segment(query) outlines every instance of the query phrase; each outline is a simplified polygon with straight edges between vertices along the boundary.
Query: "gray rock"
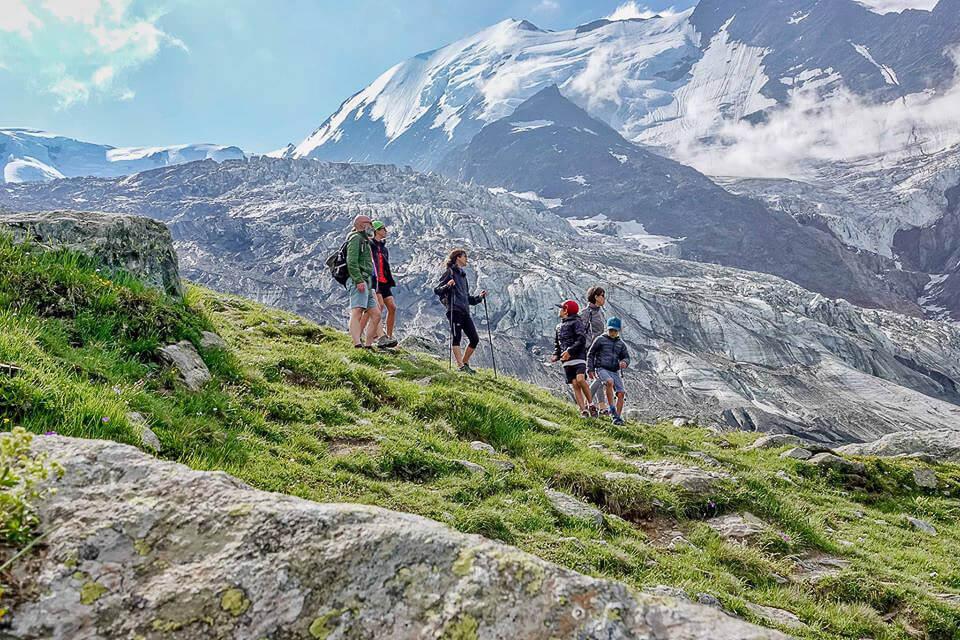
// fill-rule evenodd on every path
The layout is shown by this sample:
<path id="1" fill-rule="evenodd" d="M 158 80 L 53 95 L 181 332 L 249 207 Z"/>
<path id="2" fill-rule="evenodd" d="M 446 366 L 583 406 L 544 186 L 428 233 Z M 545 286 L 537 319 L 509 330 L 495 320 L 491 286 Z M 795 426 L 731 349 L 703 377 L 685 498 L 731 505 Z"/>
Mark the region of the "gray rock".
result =
<path id="1" fill-rule="evenodd" d="M 775 473 L 775 477 L 788 484 L 792 485 L 796 485 L 797 483 L 787 472 L 781 469 Z"/>
<path id="2" fill-rule="evenodd" d="M 792 434 L 771 434 L 759 438 L 746 448 L 749 450 L 778 448 L 784 446 L 798 446 L 803 444 L 804 440 Z"/>
<path id="3" fill-rule="evenodd" d="M 673 426 L 678 428 L 694 424 L 689 418 L 683 417 L 674 418 L 672 422 Z"/>
<path id="4" fill-rule="evenodd" d="M 515 468 L 515 464 L 509 460 L 505 460 L 493 459 L 489 463 L 494 467 L 503 472 L 512 472 Z"/>
<path id="5" fill-rule="evenodd" d="M 555 511 L 564 516 L 571 518 L 591 521 L 596 526 L 601 527 L 604 522 L 604 517 L 602 512 L 596 508 L 566 493 L 547 488 L 545 494 L 548 500 Z"/>
<path id="6" fill-rule="evenodd" d="M 848 455 L 869 455 L 883 457 L 905 456 L 917 454 L 924 454 L 939 462 L 947 462 L 960 463 L 960 429 L 938 429 L 937 430 L 903 431 L 888 434 L 872 442 L 860 444 L 850 444 L 839 447 L 838 451 Z"/>
<path id="7" fill-rule="evenodd" d="M 746 608 L 754 615 L 770 623 L 776 624 L 792 630 L 800 631 L 809 629 L 808 625 L 804 623 L 793 613 L 782 609 L 760 605 L 753 603 L 746 603 Z"/>
<path id="8" fill-rule="evenodd" d="M 46 549 L 18 575 L 25 593 L 43 594 L 15 604 L 6 631 L 14 637 L 65 640 L 155 637 L 158 629 L 176 630 L 176 637 L 190 640 L 217 637 L 251 640 L 267 637 L 437 638 L 441 637 L 530 638 L 576 637 L 747 640 L 784 640 L 786 636 L 729 618 L 707 607 L 633 592 L 622 584 L 585 577 L 499 543 L 463 534 L 425 518 L 362 505 L 320 504 L 289 496 L 255 490 L 221 472 L 198 472 L 181 465 L 159 461 L 126 445 L 53 436 L 35 440 L 35 450 L 45 451 L 67 468 L 55 494 L 38 504 Z"/>
<path id="9" fill-rule="evenodd" d="M 925 468 L 913 470 L 913 478 L 915 483 L 918 487 L 930 489 L 936 489 L 939 485 L 937 474 L 933 470 Z"/>
<path id="10" fill-rule="evenodd" d="M 198 391 L 207 382 L 211 380 L 211 373 L 195 348 L 189 341 L 183 340 L 178 343 L 166 346 L 160 349 L 159 354 L 162 363 L 175 369 L 178 373 L 180 379 L 189 390 Z"/>
<path id="11" fill-rule="evenodd" d="M 720 482 L 733 480 L 732 476 L 724 472 L 718 471 L 710 471 L 669 461 L 661 461 L 643 462 L 635 461 L 630 463 L 638 470 L 639 474 L 651 480 L 676 486 L 692 493 L 705 494 L 713 491 Z"/>
<path id="12" fill-rule="evenodd" d="M 479 441 L 475 441 L 470 443 L 471 449 L 478 451 L 482 451 L 489 454 L 494 455 L 496 454 L 496 450 L 490 445 L 486 443 Z"/>
<path id="13" fill-rule="evenodd" d="M 863 464 L 855 461 L 851 461 L 829 453 L 820 453 L 810 458 L 807 462 L 821 469 L 828 469 L 836 471 L 840 473 L 851 475 L 861 475 L 865 473 L 865 468 Z"/>
<path id="14" fill-rule="evenodd" d="M 797 559 L 795 569 L 791 576 L 794 581 L 815 584 L 825 578 L 838 575 L 845 569 L 850 566 L 850 562 L 844 559 L 820 553 L 811 553 Z"/>
<path id="15" fill-rule="evenodd" d="M 699 460 L 704 463 L 710 466 L 717 467 L 722 467 L 721 463 L 713 457 L 703 452 L 697 451 L 687 452 L 687 455 L 690 457 Z"/>
<path id="16" fill-rule="evenodd" d="M 906 516 L 907 523 L 919 531 L 932 535 L 936 535 L 936 530 L 934 526 L 923 520 L 909 516 Z"/>
<path id="17" fill-rule="evenodd" d="M 730 541 L 739 542 L 745 542 L 769 530 L 769 526 L 759 518 L 748 512 L 741 514 L 730 514 L 709 519 L 705 523 L 723 538 Z"/>
<path id="18" fill-rule="evenodd" d="M 486 474 L 486 469 L 482 466 L 476 463 L 470 461 L 464 460 L 455 460 L 456 464 L 473 474 L 480 475 Z"/>
<path id="19" fill-rule="evenodd" d="M 226 350 L 228 347 L 227 343 L 217 334 L 209 331 L 203 331 L 201 335 L 200 347 L 205 350 Z"/>
<path id="20" fill-rule="evenodd" d="M 654 585 L 652 586 L 644 587 L 642 591 L 646 594 L 670 598 L 683 602 L 693 602 L 683 589 L 666 585 Z"/>
<path id="21" fill-rule="evenodd" d="M 534 417 L 533 420 L 543 429 L 549 431 L 556 431 L 562 428 L 562 426 L 555 422 L 538 417 Z"/>
<path id="22" fill-rule="evenodd" d="M 785 451 L 780 454 L 780 457 L 786 459 L 792 459 L 804 461 L 805 460 L 809 460 L 813 455 L 813 453 L 807 449 L 799 447 L 795 447 Z"/>
<path id="23" fill-rule="evenodd" d="M 94 259 L 107 271 L 125 271 L 151 286 L 171 295 L 182 296 L 183 288 L 180 279 L 177 257 L 170 232 L 164 224 L 146 217 L 92 212 L 60 211 L 49 211 L 0 215 L 0 231 L 12 234 L 15 241 L 30 241 L 46 248 L 68 250 L 80 253 Z"/>
<path id="24" fill-rule="evenodd" d="M 703 605 L 708 606 L 713 608 L 722 609 L 722 605 L 718 598 L 712 594 L 704 593 L 697 593 L 697 602 Z"/>
<path id="25" fill-rule="evenodd" d="M 137 431 L 143 447 L 155 453 L 161 451 L 162 445 L 157 435 L 150 428 L 146 418 L 138 412 L 131 412 L 126 414 L 126 418 L 133 428 Z"/>

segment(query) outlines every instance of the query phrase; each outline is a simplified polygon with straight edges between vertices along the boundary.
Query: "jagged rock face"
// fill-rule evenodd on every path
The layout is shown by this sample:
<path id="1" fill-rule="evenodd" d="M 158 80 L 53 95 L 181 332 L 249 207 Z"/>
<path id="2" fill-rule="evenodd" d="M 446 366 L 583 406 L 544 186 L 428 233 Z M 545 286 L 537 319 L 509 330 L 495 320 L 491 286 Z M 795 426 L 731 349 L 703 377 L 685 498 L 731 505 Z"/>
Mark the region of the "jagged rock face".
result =
<path id="1" fill-rule="evenodd" d="M 763 200 L 769 208 L 789 214 L 802 223 L 825 230 L 849 245 L 895 259 L 897 269 L 923 274 L 917 303 L 929 318 L 960 321 L 960 169 L 960 146 L 953 146 L 935 153 L 921 153 L 914 157 L 886 153 L 849 162 L 820 163 L 810 167 L 810 176 L 803 180 L 763 179 L 725 179 L 720 182 L 733 192 Z"/>
<path id="2" fill-rule="evenodd" d="M 885 308 L 920 315 L 916 301 L 929 278 L 898 270 L 892 260 L 846 247 L 834 235 L 800 223 L 785 212 L 767 209 L 758 201 L 727 192 L 695 170 L 626 141 L 619 133 L 571 103 L 554 85 L 526 100 L 510 115 L 483 128 L 465 148 L 451 154 L 441 169 L 461 181 L 472 181 L 518 193 L 532 193 L 558 215 L 585 219 L 577 224 L 605 223 L 625 245 L 658 251 L 670 245 L 678 257 L 778 275 L 824 295 L 843 298 L 862 306 Z"/>
<path id="3" fill-rule="evenodd" d="M 552 350 L 556 302 L 571 297 L 582 301 L 587 287 L 602 283 L 608 290 L 608 315 L 621 316 L 634 364 L 627 372 L 628 406 L 642 419 L 684 417 L 723 428 L 791 432 L 825 442 L 865 441 L 906 429 L 956 429 L 960 419 L 960 330 L 954 327 L 830 300 L 775 277 L 635 252 L 616 238 L 574 229 L 565 219 L 508 196 L 399 168 L 260 158 L 242 162 L 200 163 L 142 173 L 119 181 L 75 180 L 0 188 L 0 204 L 58 208 L 78 198 L 105 210 L 145 213 L 169 222 L 187 278 L 345 327 L 346 293 L 331 280 L 322 261 L 341 244 L 349 221 L 360 211 L 384 218 L 389 224 L 391 255 L 398 280 L 399 334 L 417 335 L 419 344 L 433 345 L 444 359 L 448 332 L 442 309 L 431 292 L 447 250 L 461 245 L 470 251 L 472 287 L 490 290 L 490 316 L 500 369 L 544 386 L 562 387 L 561 371 L 544 364 Z M 490 365 L 489 348 L 485 340 L 474 364 Z"/>
<path id="4" fill-rule="evenodd" d="M 173 295 L 182 295 L 177 257 L 170 233 L 166 226 L 144 217 L 87 212 L 50 211 L 46 212 L 12 214 L 0 213 L 0 233 L 12 234 L 16 241 L 29 241 L 54 249 L 67 249 L 89 256 L 108 269 L 126 271 L 151 286 Z"/>
<path id="5" fill-rule="evenodd" d="M 783 634 L 750 625 L 707 607 L 634 592 L 623 585 L 582 576 L 506 546 L 459 533 L 428 519 L 367 506 L 319 504 L 288 496 L 254 490 L 221 472 L 200 472 L 155 459 L 123 444 L 51 436 L 37 439 L 33 446 L 63 463 L 66 471 L 56 493 L 38 505 L 43 528 L 50 532 L 37 559 L 17 569 L 33 596 L 13 606 L 9 633 L 24 640 L 204 638 L 221 637 L 250 640 L 268 637 L 512 638 L 543 639 L 564 637 L 746 640 L 785 639 Z"/>

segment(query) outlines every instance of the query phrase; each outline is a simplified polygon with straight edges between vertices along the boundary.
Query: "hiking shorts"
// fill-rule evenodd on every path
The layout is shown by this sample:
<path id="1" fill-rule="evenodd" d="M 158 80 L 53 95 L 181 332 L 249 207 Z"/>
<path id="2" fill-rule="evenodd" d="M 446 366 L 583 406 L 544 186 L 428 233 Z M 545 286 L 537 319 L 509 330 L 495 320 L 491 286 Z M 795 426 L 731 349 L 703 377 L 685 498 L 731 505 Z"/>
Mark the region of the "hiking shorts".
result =
<path id="1" fill-rule="evenodd" d="M 453 330 L 453 345 L 457 346 L 461 345 L 463 335 L 466 334 L 468 341 L 468 346 L 473 349 L 476 349 L 480 341 L 480 337 L 473 320 L 469 313 L 454 311 L 452 316 Z"/>
<path id="2" fill-rule="evenodd" d="M 610 371 L 606 369 L 596 369 L 598 380 L 605 385 L 609 382 L 612 382 L 616 393 L 625 393 L 625 389 L 622 377 L 618 371 Z"/>
<path id="3" fill-rule="evenodd" d="M 372 287 L 368 284 L 362 293 L 357 289 L 356 285 L 352 285 L 349 296 L 350 300 L 350 308 L 354 309 L 358 308 L 363 309 L 369 309 L 378 308 L 378 305 L 375 293 Z"/>
<path id="4" fill-rule="evenodd" d="M 580 364 L 575 364 L 563 367 L 566 378 L 566 384 L 572 384 L 580 374 L 586 375 L 586 366 L 585 362 Z"/>
<path id="5" fill-rule="evenodd" d="M 393 297 L 392 288 L 385 283 L 378 282 L 377 285 L 376 293 L 380 295 L 384 300 L 388 298 Z"/>

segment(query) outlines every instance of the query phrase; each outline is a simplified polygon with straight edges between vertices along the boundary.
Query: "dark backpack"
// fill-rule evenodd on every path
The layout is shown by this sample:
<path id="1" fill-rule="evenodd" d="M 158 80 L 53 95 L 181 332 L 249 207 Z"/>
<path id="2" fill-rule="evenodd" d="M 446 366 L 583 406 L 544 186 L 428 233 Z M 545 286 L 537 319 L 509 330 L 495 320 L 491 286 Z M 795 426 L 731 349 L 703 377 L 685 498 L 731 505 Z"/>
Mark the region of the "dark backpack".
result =
<path id="1" fill-rule="evenodd" d="M 347 248 L 349 239 L 343 243 L 338 251 L 332 254 L 327 258 L 325 263 L 329 269 L 334 280 L 345 287 L 350 277 L 347 262 Z"/>
<path id="2" fill-rule="evenodd" d="M 439 285 L 434 291 L 437 298 L 442 305 L 449 310 L 450 297 L 451 293 L 449 290 L 442 292 L 437 291 Z M 443 277 L 442 282 L 448 281 L 453 275 L 451 270 L 447 269 Z"/>

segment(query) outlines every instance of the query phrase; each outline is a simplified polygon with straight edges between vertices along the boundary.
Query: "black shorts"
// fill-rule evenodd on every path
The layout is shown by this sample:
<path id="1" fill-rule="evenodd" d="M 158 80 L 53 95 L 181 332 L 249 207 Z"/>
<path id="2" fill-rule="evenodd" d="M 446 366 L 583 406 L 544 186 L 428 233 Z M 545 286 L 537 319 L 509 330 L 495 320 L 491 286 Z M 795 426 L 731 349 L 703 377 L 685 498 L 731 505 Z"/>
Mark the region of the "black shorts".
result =
<path id="1" fill-rule="evenodd" d="M 385 299 L 393 296 L 392 289 L 388 284 L 377 282 L 376 293 L 381 296 Z"/>
<path id="2" fill-rule="evenodd" d="M 586 374 L 586 364 L 576 364 L 578 365 L 565 366 L 563 367 L 566 377 L 567 384 L 572 384 L 580 374 Z"/>
<path id="3" fill-rule="evenodd" d="M 472 318 L 469 313 L 460 312 L 455 310 L 452 315 L 453 332 L 452 341 L 455 346 L 461 346 L 461 344 L 464 333 L 468 339 L 470 348 L 476 349 L 480 341 L 479 335 Z"/>

